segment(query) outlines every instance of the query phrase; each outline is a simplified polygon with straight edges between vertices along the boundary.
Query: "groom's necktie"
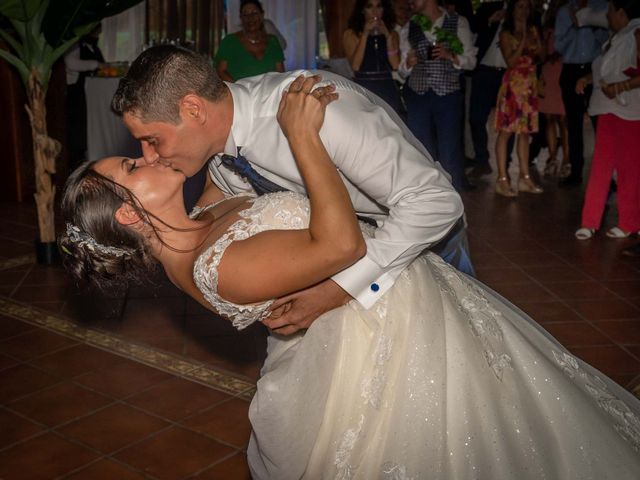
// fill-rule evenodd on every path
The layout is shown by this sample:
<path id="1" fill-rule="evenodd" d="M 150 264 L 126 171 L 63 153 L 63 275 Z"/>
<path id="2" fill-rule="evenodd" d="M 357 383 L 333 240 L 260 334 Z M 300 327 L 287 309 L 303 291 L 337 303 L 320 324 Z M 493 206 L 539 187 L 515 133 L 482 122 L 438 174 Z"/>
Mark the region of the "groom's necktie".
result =
<path id="1" fill-rule="evenodd" d="M 222 154 L 220 158 L 222 163 L 225 167 L 238 174 L 247 181 L 254 189 L 258 195 L 275 192 L 286 191 L 288 190 L 267 179 L 258 173 L 250 164 L 245 157 L 240 154 L 240 147 L 238 147 L 237 156 Z"/>

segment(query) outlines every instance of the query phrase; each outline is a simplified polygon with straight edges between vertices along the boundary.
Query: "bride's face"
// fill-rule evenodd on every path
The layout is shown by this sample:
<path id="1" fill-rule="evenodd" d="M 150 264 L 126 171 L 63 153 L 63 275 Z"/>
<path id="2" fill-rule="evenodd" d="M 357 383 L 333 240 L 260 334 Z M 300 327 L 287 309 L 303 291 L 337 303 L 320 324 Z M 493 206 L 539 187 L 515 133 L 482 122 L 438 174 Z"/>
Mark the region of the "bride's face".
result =
<path id="1" fill-rule="evenodd" d="M 132 192 L 140 202 L 145 210 L 155 214 L 161 213 L 163 209 L 169 207 L 175 202 L 182 202 L 183 195 L 182 190 L 185 179 L 184 173 L 158 163 L 151 165 L 146 164 L 143 158 L 133 159 L 122 157 L 109 157 L 99 160 L 94 167 L 95 171 L 119 184 Z"/>

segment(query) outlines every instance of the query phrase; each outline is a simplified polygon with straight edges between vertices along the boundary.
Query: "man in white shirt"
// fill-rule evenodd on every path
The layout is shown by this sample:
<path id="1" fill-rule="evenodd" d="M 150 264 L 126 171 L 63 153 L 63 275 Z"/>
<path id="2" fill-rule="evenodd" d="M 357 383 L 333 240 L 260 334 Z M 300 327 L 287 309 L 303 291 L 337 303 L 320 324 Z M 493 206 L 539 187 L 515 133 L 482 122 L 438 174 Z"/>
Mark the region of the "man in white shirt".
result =
<path id="1" fill-rule="evenodd" d="M 288 334 L 307 327 L 322 313 L 342 305 L 353 298 L 366 308 L 371 307 L 394 282 L 404 268 L 425 249 L 457 229 L 454 251 L 469 261 L 459 242 L 465 236 L 459 222 L 463 212 L 462 202 L 444 172 L 386 104 L 357 85 L 339 76 L 323 72 L 324 79 L 334 85 L 340 98 L 328 107 L 321 133 L 324 144 L 344 179 L 357 214 L 377 220 L 378 227 L 374 238 L 367 241 L 367 255 L 351 267 L 312 288 L 279 300 L 274 305 L 279 317 L 267 319 L 264 323 L 279 333 Z M 303 72 L 275 73 L 244 79 L 235 83 L 223 83 L 206 60 L 190 51 L 171 46 L 150 48 L 141 54 L 121 81 L 112 103 L 113 110 L 122 115 L 125 123 L 135 137 L 141 141 L 144 158 L 147 163 L 163 162 L 191 177 L 209 161 L 210 178 L 226 196 L 254 190 L 247 181 L 222 163 L 222 154 L 245 157 L 259 174 L 285 189 L 305 193 L 305 189 L 288 144 L 275 118 L 282 94 Z M 451 258 L 451 248 L 440 255 Z"/>

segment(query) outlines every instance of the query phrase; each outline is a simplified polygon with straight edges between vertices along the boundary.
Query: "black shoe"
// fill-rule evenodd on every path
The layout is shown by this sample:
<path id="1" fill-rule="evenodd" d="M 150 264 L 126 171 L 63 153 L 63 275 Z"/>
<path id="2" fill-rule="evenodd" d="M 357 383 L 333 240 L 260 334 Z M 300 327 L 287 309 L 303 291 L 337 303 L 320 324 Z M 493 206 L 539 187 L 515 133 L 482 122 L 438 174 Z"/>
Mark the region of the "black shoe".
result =
<path id="1" fill-rule="evenodd" d="M 569 188 L 578 186 L 582 184 L 582 178 L 577 176 L 575 177 L 571 175 L 564 179 L 559 182 L 559 186 L 563 188 Z"/>
<path id="2" fill-rule="evenodd" d="M 640 243 L 637 244 L 627 248 L 623 249 L 621 253 L 626 256 L 633 257 L 640 257 Z"/>
<path id="3" fill-rule="evenodd" d="M 479 178 L 485 175 L 488 175 L 492 173 L 492 169 L 490 165 L 486 164 L 477 164 L 471 169 L 467 175 L 471 178 Z"/>

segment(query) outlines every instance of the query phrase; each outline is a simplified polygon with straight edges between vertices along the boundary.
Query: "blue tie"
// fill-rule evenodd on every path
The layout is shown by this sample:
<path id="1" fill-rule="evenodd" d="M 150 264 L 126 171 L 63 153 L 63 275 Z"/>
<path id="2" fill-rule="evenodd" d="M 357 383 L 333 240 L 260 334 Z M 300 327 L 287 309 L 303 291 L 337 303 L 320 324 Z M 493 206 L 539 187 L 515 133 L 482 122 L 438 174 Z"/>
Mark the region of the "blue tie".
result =
<path id="1" fill-rule="evenodd" d="M 247 181 L 248 181 L 258 195 L 275 192 L 287 191 L 287 190 L 262 176 L 252 167 L 245 157 L 240 154 L 241 147 L 238 147 L 237 157 L 225 154 L 222 154 L 220 158 L 225 167 L 238 174 Z"/>

